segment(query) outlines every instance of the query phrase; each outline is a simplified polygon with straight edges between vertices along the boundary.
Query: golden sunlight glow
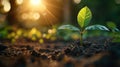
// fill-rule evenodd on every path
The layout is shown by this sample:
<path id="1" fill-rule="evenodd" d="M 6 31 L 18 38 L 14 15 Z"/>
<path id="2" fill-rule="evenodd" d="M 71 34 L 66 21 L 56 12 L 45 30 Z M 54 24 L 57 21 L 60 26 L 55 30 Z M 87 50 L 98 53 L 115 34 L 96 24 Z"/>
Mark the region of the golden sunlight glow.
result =
<path id="1" fill-rule="evenodd" d="M 41 4 L 41 0 L 30 0 L 30 4 L 34 6 L 39 5 Z"/>
<path id="2" fill-rule="evenodd" d="M 34 27 L 36 27 L 40 25 L 43 26 L 41 25 L 46 25 L 51 26 L 56 23 L 57 23 L 57 22 L 61 16 L 60 12 L 62 12 L 62 7 L 62 2 L 60 2 L 61 4 L 57 4 L 59 3 L 59 1 L 55 1 L 55 3 L 50 2 L 52 1 L 42 0 L 23 0 L 25 2 L 21 4 L 20 7 L 21 11 L 18 10 L 19 12 L 17 16 L 21 16 L 20 17 L 20 20 L 19 17 L 18 18 L 21 23 L 25 22 L 26 23 L 21 25 L 23 25 L 27 28 Z M 56 31 L 53 30 L 49 30 L 48 33 L 53 33 Z M 22 3 L 22 0 L 16 0 L 17 1 L 21 1 Z M 24 9 L 21 8 L 22 6 L 23 8 Z M 43 22 L 45 23 L 42 23 Z"/>
<path id="3" fill-rule="evenodd" d="M 36 11 L 34 10 L 44 12 L 46 10 L 46 6 L 42 0 L 29 0 L 29 7 L 30 7 L 32 11 Z"/>
<path id="4" fill-rule="evenodd" d="M 20 5 L 21 4 L 23 3 L 23 0 L 16 0 L 16 4 Z"/>

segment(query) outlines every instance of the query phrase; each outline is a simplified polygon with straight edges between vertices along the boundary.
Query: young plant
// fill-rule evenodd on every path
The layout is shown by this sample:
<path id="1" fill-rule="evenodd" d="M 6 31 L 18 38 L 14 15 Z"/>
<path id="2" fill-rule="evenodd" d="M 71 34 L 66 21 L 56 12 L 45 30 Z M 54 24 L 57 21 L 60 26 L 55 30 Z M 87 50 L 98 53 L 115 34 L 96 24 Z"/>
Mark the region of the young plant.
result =
<path id="1" fill-rule="evenodd" d="M 107 21 L 107 27 L 109 28 L 110 32 L 110 33 L 109 37 L 113 38 L 112 42 L 120 42 L 120 31 L 117 27 L 117 25 L 113 22 L 109 21 L 108 23 Z"/>
<path id="2" fill-rule="evenodd" d="M 107 21 L 107 26 L 111 31 L 112 32 L 120 32 L 120 31 L 117 27 L 115 23 L 111 21 L 109 21 L 108 23 Z"/>
<path id="3" fill-rule="evenodd" d="M 81 28 L 74 27 L 76 26 L 68 25 L 63 25 L 58 28 L 58 30 L 64 30 L 62 29 L 72 30 L 80 32 L 80 44 L 83 45 L 83 36 L 85 32 L 85 31 L 90 30 L 97 30 L 108 31 L 110 30 L 106 27 L 102 25 L 96 25 L 88 26 L 92 18 L 92 13 L 90 9 L 86 6 L 82 8 L 79 12 L 77 18 L 78 23 L 80 27 Z"/>

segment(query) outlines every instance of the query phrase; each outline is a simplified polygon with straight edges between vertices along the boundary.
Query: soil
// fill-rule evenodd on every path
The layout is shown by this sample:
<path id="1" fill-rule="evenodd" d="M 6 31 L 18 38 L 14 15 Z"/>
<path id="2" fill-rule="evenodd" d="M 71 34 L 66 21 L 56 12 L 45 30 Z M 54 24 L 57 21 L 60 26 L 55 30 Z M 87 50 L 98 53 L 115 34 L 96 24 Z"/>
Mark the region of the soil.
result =
<path id="1" fill-rule="evenodd" d="M 29 41 L 29 42 L 18 40 L 19 41 L 13 44 L 9 43 L 8 41 L 6 42 L 1 41 L 0 46 L 0 67 L 120 67 L 120 43 L 99 43 L 99 44 L 87 41 L 84 41 L 83 45 L 80 45 L 80 41 L 79 40 L 71 42 L 62 42 L 58 41 L 52 42 L 48 42 L 44 44 L 41 44 L 34 42 Z"/>

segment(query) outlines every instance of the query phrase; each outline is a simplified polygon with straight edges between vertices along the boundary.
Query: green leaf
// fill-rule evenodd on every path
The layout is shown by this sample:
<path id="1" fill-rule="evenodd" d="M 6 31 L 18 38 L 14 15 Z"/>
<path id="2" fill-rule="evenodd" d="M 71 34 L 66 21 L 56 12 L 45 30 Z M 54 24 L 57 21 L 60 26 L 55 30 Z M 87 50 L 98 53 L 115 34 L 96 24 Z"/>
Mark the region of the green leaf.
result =
<path id="1" fill-rule="evenodd" d="M 90 9 L 86 6 L 80 10 L 77 17 L 78 23 L 79 24 L 81 28 L 85 27 L 89 24 L 91 19 L 92 19 L 92 14 Z"/>
<path id="2" fill-rule="evenodd" d="M 114 28 L 113 31 L 114 32 L 120 32 L 120 30 L 118 28 Z"/>
<path id="3" fill-rule="evenodd" d="M 107 22 L 107 26 L 111 29 L 112 29 L 116 28 L 116 24 L 113 22 Z"/>
<path id="4" fill-rule="evenodd" d="M 110 30 L 113 32 L 120 32 L 120 30 L 118 28 L 114 28 Z"/>
<path id="5" fill-rule="evenodd" d="M 76 27 L 71 25 L 63 25 L 59 27 L 58 30 L 69 30 L 76 31 L 80 31 L 79 28 Z"/>
<path id="6" fill-rule="evenodd" d="M 84 29 L 87 30 L 97 30 L 104 31 L 108 31 L 110 30 L 106 27 L 102 25 L 91 25 L 93 26 L 89 26 Z"/>
<path id="7" fill-rule="evenodd" d="M 108 22 L 107 24 L 108 28 L 112 30 L 112 32 L 119 32 L 120 30 L 119 30 L 114 22 Z"/>

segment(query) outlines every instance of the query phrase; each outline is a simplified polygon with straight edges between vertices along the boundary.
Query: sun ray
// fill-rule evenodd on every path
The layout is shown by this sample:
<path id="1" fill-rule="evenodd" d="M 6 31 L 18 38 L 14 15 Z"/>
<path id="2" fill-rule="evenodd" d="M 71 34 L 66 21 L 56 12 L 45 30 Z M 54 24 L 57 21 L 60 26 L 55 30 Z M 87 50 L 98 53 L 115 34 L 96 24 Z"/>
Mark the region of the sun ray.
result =
<path id="1" fill-rule="evenodd" d="M 46 6 L 47 6 L 57 9 L 55 8 L 59 9 L 63 9 L 62 8 L 61 6 L 56 6 L 56 4 L 54 5 L 55 4 L 51 4 L 47 2 L 45 2 Z"/>
<path id="2" fill-rule="evenodd" d="M 54 10 L 54 14 L 51 12 L 51 10 L 46 8 L 46 11 L 47 15 L 43 18 L 46 18 L 44 19 L 48 21 L 46 23 L 50 24 L 51 27 L 53 24 L 53 22 L 58 21 L 58 20 L 57 16 L 53 15 L 56 14 L 57 12 L 54 8 L 53 12 Z M 44 16 L 44 15 L 43 14 L 43 16 Z"/>

